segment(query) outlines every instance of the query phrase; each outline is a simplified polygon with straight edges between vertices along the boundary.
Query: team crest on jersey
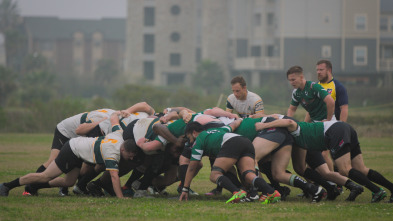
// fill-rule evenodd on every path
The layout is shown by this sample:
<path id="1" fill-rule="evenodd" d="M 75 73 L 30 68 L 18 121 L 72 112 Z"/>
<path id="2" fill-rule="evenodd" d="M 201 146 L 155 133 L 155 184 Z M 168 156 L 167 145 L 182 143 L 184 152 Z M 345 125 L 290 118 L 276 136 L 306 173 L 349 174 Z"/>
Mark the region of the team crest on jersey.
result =
<path id="1" fill-rule="evenodd" d="M 330 95 L 332 93 L 332 89 L 327 89 L 327 91 Z"/>
<path id="2" fill-rule="evenodd" d="M 342 140 L 339 142 L 339 146 L 342 147 L 344 144 L 344 140 Z"/>
<path id="3" fill-rule="evenodd" d="M 276 131 L 276 128 L 269 128 L 265 131 L 268 132 L 272 132 Z"/>

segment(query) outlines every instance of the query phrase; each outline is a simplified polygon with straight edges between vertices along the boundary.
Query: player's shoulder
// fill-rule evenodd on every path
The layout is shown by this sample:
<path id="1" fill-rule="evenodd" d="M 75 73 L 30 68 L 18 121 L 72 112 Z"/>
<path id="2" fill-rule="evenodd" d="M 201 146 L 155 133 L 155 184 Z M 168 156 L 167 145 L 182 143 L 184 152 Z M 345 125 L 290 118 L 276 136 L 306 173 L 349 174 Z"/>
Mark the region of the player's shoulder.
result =
<path id="1" fill-rule="evenodd" d="M 256 101 L 258 100 L 262 100 L 262 98 L 257 94 L 253 92 L 249 91 L 248 90 L 247 99 L 252 99 Z"/>

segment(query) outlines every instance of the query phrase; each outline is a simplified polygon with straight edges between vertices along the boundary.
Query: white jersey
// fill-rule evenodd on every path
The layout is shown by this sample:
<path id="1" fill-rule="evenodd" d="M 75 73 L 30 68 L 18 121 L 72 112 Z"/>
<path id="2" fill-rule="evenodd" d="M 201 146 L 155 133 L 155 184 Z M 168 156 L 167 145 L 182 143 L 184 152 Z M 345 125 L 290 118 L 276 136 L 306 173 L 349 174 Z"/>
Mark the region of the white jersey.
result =
<path id="1" fill-rule="evenodd" d="M 141 119 L 136 122 L 133 128 L 133 132 L 135 140 L 135 142 L 142 138 L 146 138 L 147 134 L 149 134 L 152 129 L 153 125 L 156 123 L 160 123 L 159 119 L 155 118 L 143 118 L 145 119 Z M 155 151 L 151 151 L 147 152 L 143 151 L 148 155 L 156 154 L 159 152 Z M 161 150 L 162 151 L 164 151 L 165 150 L 165 146 L 163 144 Z"/>
<path id="2" fill-rule="evenodd" d="M 57 124 L 57 128 L 60 132 L 63 135 L 68 138 L 73 138 L 78 136 L 76 133 L 76 129 L 83 123 L 90 123 L 98 121 L 108 117 L 108 113 L 112 113 L 110 112 L 114 110 L 108 109 L 101 109 L 93 111 L 82 113 L 73 116 L 65 119 L 59 123 Z"/>
<path id="3" fill-rule="evenodd" d="M 240 117 L 244 118 L 249 116 L 263 111 L 264 109 L 263 102 L 260 96 L 252 92 L 248 91 L 247 92 L 247 96 L 246 100 L 238 100 L 235 96 L 234 94 L 229 95 L 227 99 L 227 104 L 226 108 L 231 110 L 235 110 L 239 115 Z"/>
<path id="4" fill-rule="evenodd" d="M 114 132 L 109 134 L 105 136 L 93 138 L 84 137 L 80 137 L 74 138 L 69 141 L 71 149 L 78 158 L 82 159 L 86 162 L 94 164 L 105 164 L 107 170 L 118 170 L 118 164 L 120 160 L 120 148 L 123 141 L 122 135 L 124 131 L 119 129 Z"/>
<path id="5" fill-rule="evenodd" d="M 135 112 L 137 113 L 133 113 L 129 116 L 125 118 L 119 118 L 120 124 L 123 130 L 127 127 L 128 124 L 137 119 L 147 118 L 149 116 L 147 113 L 143 112 Z M 112 128 L 111 125 L 110 118 L 108 118 L 108 119 L 101 122 L 100 123 L 99 125 L 101 129 L 105 135 L 111 133 Z"/>

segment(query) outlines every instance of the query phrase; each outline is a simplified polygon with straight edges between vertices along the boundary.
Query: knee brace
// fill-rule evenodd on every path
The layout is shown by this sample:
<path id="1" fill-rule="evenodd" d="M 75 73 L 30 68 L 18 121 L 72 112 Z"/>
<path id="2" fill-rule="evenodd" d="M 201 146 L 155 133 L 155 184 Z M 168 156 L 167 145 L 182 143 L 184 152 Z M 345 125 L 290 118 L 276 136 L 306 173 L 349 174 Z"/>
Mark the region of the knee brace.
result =
<path id="1" fill-rule="evenodd" d="M 227 172 L 225 171 L 221 168 L 216 166 L 213 166 L 211 171 L 217 171 L 223 173 L 221 174 L 225 174 Z"/>
<path id="2" fill-rule="evenodd" d="M 245 180 L 246 175 L 249 173 L 254 173 L 255 175 L 255 171 L 253 170 L 247 170 L 243 172 L 242 175 L 242 179 Z"/>

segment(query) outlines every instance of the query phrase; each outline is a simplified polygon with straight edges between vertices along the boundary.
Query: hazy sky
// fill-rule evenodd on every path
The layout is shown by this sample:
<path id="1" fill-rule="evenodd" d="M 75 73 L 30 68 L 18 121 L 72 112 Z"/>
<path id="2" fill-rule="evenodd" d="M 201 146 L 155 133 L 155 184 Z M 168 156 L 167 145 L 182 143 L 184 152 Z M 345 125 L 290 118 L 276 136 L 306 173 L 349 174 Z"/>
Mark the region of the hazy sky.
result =
<path id="1" fill-rule="evenodd" d="M 62 18 L 92 19 L 98 19 L 103 17 L 112 18 L 126 18 L 126 10 L 127 0 L 13 0 L 17 2 L 22 16 L 54 16 Z"/>

